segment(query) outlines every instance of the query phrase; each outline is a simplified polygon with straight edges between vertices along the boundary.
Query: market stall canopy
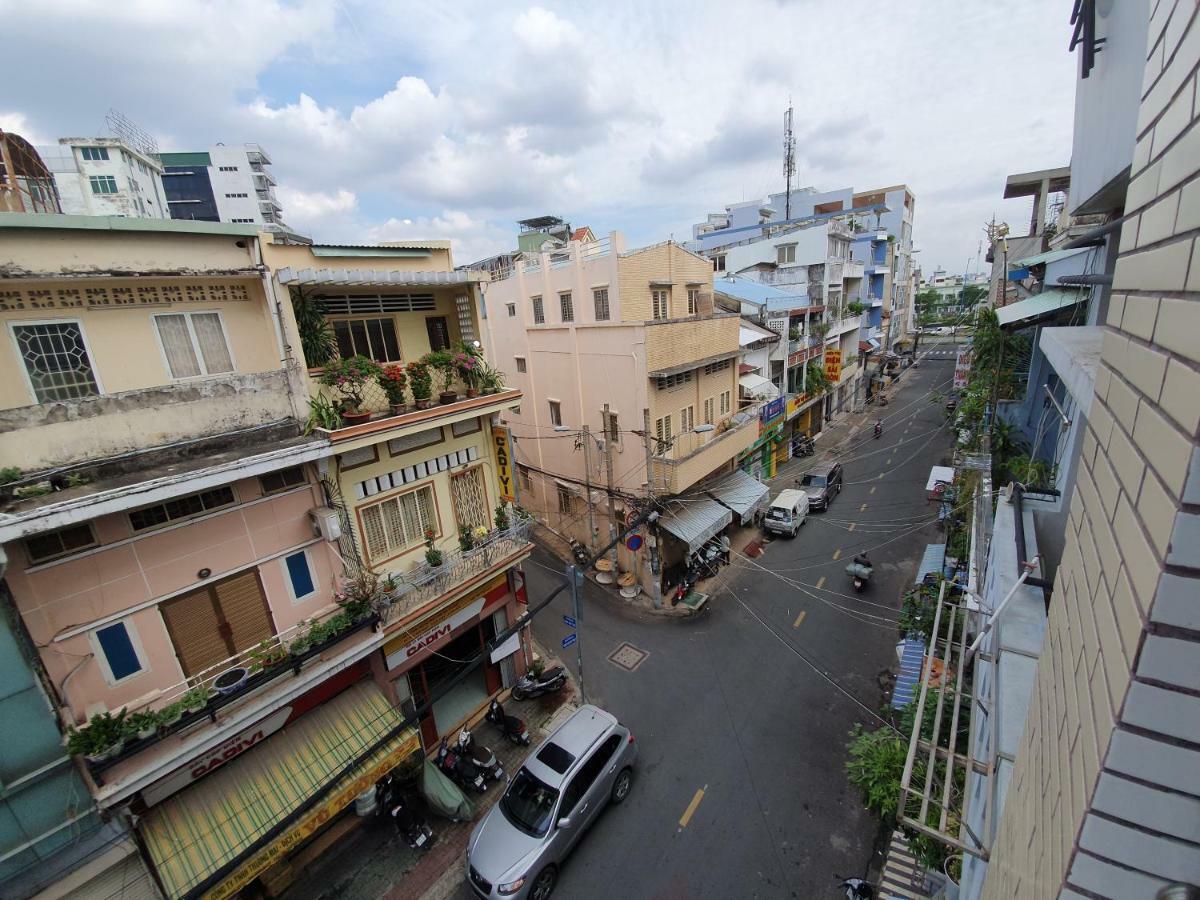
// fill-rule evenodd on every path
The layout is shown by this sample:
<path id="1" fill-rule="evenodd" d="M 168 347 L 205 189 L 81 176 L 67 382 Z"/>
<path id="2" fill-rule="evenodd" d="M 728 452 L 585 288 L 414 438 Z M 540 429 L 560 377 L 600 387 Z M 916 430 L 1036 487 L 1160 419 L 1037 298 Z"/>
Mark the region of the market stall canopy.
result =
<path id="1" fill-rule="evenodd" d="M 751 398 L 762 400 L 774 400 L 780 396 L 779 390 L 771 381 L 758 375 L 752 374 L 747 374 L 739 377 L 739 383 Z"/>
<path id="2" fill-rule="evenodd" d="M 689 550 L 693 552 L 699 549 L 708 541 L 732 522 L 732 514 L 730 510 L 715 501 L 706 499 L 681 499 L 669 503 L 671 512 L 662 516 L 659 520 L 658 525 L 688 546 Z"/>
<path id="3" fill-rule="evenodd" d="M 736 470 L 705 489 L 704 493 L 709 495 L 737 515 L 741 524 L 745 524 L 753 519 L 756 512 L 765 509 L 770 494 L 767 486 L 742 470 Z"/>

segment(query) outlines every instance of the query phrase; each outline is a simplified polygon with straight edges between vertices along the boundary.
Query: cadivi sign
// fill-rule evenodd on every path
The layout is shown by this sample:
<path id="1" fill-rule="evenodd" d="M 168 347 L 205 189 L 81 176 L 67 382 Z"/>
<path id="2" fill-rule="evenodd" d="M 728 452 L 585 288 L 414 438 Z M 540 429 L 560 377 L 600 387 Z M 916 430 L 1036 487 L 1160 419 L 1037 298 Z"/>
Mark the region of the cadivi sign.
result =
<path id="1" fill-rule="evenodd" d="M 287 723 L 292 711 L 291 705 L 277 710 L 268 717 L 220 743 L 169 776 L 153 784 L 141 792 L 144 803 L 151 806 L 165 799 L 256 746 Z"/>
<path id="2" fill-rule="evenodd" d="M 485 597 L 481 597 L 458 609 L 448 616 L 426 626 L 426 630 L 418 637 L 410 642 L 399 646 L 391 645 L 387 647 L 386 663 L 389 669 L 399 666 L 423 649 L 434 645 L 446 638 L 456 629 L 477 617 L 483 609 Z"/>

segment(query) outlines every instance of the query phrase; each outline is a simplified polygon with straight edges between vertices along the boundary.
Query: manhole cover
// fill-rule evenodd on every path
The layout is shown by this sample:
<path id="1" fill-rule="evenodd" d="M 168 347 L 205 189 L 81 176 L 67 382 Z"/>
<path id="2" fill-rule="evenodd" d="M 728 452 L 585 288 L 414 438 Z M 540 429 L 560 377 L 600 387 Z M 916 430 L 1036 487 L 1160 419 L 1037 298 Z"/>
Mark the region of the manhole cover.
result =
<path id="1" fill-rule="evenodd" d="M 608 658 L 613 663 L 627 671 L 633 672 L 648 656 L 648 652 L 641 650 L 626 642 L 619 646 Z"/>

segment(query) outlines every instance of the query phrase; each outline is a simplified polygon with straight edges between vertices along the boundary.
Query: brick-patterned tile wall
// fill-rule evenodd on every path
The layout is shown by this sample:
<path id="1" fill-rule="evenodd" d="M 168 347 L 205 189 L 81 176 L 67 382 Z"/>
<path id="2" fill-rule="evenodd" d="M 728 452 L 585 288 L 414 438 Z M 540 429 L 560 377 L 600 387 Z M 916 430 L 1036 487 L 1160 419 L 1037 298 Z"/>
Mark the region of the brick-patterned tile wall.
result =
<path id="1" fill-rule="evenodd" d="M 1055 583 L 1043 655 L 984 890 L 987 898 L 1078 896 L 1149 897 L 1165 882 L 1200 883 L 1200 446 L 1200 84 L 1200 21 L 1194 0 L 1153 0 L 1136 147 L 1106 332 L 1070 513 L 1067 540 Z"/>

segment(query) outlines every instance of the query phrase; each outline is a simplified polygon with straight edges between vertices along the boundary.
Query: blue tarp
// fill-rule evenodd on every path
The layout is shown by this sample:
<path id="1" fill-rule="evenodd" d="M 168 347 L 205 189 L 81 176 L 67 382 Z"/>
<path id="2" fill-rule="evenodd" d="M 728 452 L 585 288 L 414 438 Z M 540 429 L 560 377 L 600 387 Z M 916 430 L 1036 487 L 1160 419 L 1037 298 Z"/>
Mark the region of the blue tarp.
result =
<path id="1" fill-rule="evenodd" d="M 926 645 L 922 636 L 910 636 L 905 639 L 901 655 L 900 670 L 896 680 L 890 705 L 894 708 L 903 708 L 913 700 L 919 683 Z"/>

